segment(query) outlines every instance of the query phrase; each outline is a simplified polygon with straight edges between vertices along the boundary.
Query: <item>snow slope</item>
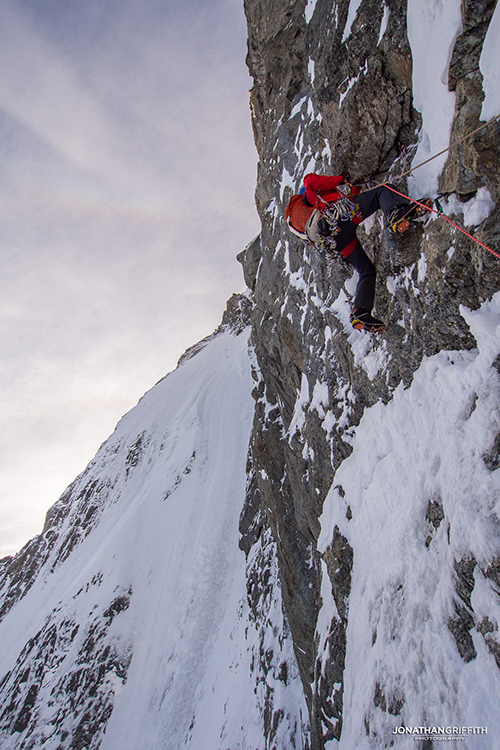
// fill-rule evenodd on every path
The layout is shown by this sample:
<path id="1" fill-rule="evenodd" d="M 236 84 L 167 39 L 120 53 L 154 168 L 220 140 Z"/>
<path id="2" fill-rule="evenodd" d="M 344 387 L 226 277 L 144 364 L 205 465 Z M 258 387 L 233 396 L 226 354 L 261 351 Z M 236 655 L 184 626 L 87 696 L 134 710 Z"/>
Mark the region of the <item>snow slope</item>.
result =
<path id="1" fill-rule="evenodd" d="M 454 116 L 455 94 L 448 90 L 447 81 L 449 64 L 455 40 L 461 30 L 461 7 L 460 0 L 408 0 L 408 37 L 412 51 L 413 69 L 413 105 L 422 115 L 423 122 L 419 135 L 419 143 L 412 165 L 413 169 L 420 164 L 449 146 L 449 140 Z M 409 186 L 413 198 L 436 194 L 437 190 L 438 178 L 447 158 L 446 152 L 422 169 L 416 170 L 409 179 Z"/>
<path id="2" fill-rule="evenodd" d="M 497 4 L 486 35 L 480 59 L 480 67 L 483 78 L 483 89 L 485 96 L 482 107 L 481 118 L 484 120 L 488 120 L 495 116 L 500 114 L 500 77 L 498 61 L 498 41 L 500 34 L 500 6 Z"/>
<path id="3" fill-rule="evenodd" d="M 488 735 L 469 735 L 459 746 L 472 750 L 500 748 L 500 717 L 498 711 L 500 672 L 482 634 L 471 633 L 469 660 L 461 658 L 451 631 L 458 624 L 457 613 L 467 602 L 457 596 L 456 577 L 461 564 L 469 565 L 473 572 L 471 604 L 486 630 L 494 631 L 500 623 L 500 604 L 495 586 L 485 572 L 499 550 L 500 474 L 487 468 L 486 460 L 498 431 L 500 415 L 500 376 L 492 365 L 500 351 L 500 293 L 476 312 L 462 310 L 479 347 L 472 351 L 443 351 L 423 361 L 409 389 L 400 384 L 388 405 L 381 402 L 366 410 L 353 440 L 353 454 L 341 465 L 323 509 L 320 548 L 328 546 L 335 526 L 350 541 L 354 554 L 345 679 L 345 721 L 339 748 L 373 750 L 376 734 L 382 746 L 398 727 L 486 727 Z M 335 602 L 325 585 L 318 629 L 319 639 L 326 639 L 329 620 L 336 617 Z M 396 737 L 397 748 L 415 747 L 414 737 Z M 367 723 L 371 729 L 370 739 L 365 736 Z"/>
<path id="4" fill-rule="evenodd" d="M 259 623 L 251 625 L 246 598 L 245 557 L 238 547 L 238 522 L 245 494 L 245 465 L 253 413 L 247 332 L 238 336 L 224 332 L 158 384 L 122 420 L 80 480 L 106 481 L 113 489 L 101 511 L 99 522 L 62 562 L 58 544 L 34 585 L 0 623 L 0 677 L 8 710 L 1 714 L 1 749 L 34 748 L 82 747 L 112 750 L 245 749 L 265 748 L 263 706 L 259 691 L 258 654 L 263 642 L 276 661 L 276 674 L 286 660 L 288 681 L 266 676 L 278 710 L 284 708 L 283 743 L 287 745 L 301 723 L 303 700 L 282 616 L 276 569 L 272 569 L 266 612 L 268 630 L 261 634 Z M 68 528 L 79 523 L 77 507 L 66 521 Z"/>

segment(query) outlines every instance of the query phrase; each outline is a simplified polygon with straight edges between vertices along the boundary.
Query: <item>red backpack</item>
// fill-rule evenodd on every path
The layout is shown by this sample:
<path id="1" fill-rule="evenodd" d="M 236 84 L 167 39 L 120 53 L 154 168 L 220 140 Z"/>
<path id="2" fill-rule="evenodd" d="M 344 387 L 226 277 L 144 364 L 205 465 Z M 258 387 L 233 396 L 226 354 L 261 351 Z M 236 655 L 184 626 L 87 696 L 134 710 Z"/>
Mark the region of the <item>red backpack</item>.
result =
<path id="1" fill-rule="evenodd" d="M 315 209 L 314 207 L 306 206 L 303 201 L 302 195 L 297 194 L 291 197 L 285 209 L 285 217 L 290 230 L 299 237 L 304 240 L 308 240 L 308 236 L 306 232 L 306 225 L 308 221 Z"/>

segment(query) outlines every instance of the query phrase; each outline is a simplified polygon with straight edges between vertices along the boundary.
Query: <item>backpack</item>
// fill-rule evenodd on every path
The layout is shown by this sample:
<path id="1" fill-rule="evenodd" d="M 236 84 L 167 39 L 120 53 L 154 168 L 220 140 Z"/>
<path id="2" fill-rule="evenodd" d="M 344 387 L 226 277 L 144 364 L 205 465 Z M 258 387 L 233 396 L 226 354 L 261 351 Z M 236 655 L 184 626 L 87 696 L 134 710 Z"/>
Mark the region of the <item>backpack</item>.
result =
<path id="1" fill-rule="evenodd" d="M 292 232 L 305 241 L 309 240 L 306 230 L 307 223 L 315 209 L 304 204 L 301 194 L 291 196 L 285 210 L 285 217 L 289 228 Z"/>

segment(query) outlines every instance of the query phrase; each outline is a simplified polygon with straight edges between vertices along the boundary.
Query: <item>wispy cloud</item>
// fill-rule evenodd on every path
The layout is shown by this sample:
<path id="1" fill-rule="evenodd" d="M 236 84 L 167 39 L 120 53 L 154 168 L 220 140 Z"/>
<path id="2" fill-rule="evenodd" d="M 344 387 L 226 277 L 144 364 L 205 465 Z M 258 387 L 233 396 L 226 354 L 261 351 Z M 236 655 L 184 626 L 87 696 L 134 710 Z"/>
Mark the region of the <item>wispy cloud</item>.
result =
<path id="1" fill-rule="evenodd" d="M 256 160 L 249 122 L 242 9 L 234 0 L 218 0 L 214 3 L 88 0 L 81 4 L 4 0 L 0 7 L 0 132 L 6 155 L 0 177 L 0 256 L 3 264 L 0 280 L 0 492 L 0 528 L 12 528 L 12 507 L 47 507 L 88 460 L 123 412 L 172 366 L 183 350 L 218 324 L 228 294 L 244 286 L 235 255 L 259 228 L 253 205 Z M 14 550 L 23 539 L 21 534 L 0 542 L 0 553 Z M 25 533 L 35 533 L 39 525 L 23 526 Z M 37 477 L 37 498 L 29 475 Z"/>
<path id="2" fill-rule="evenodd" d="M 80 169 L 116 179 L 128 177 L 119 159 L 113 157 L 116 147 L 113 141 L 113 122 L 107 115 L 105 110 L 87 88 L 83 86 L 62 56 L 34 32 L 28 19 L 5 5 L 2 11 L 2 24 L 0 28 L 0 66 L 9 73 L 0 77 L 0 105 L 7 114 L 21 123 Z"/>

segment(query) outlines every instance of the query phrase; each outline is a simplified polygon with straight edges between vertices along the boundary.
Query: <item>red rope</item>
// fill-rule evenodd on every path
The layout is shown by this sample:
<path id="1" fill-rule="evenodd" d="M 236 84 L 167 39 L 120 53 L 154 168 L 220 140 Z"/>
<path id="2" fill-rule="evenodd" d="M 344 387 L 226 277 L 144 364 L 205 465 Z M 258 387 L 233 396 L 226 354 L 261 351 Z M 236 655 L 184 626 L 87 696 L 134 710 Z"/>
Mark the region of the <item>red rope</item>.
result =
<path id="1" fill-rule="evenodd" d="M 500 258 L 500 254 L 496 252 L 484 243 L 473 236 L 452 221 L 442 213 L 398 191 L 387 184 L 384 184 L 385 187 L 400 196 L 405 198 L 418 205 L 421 206 L 427 210 L 437 214 L 437 216 L 443 218 L 455 228 L 483 247 L 498 258 Z"/>

